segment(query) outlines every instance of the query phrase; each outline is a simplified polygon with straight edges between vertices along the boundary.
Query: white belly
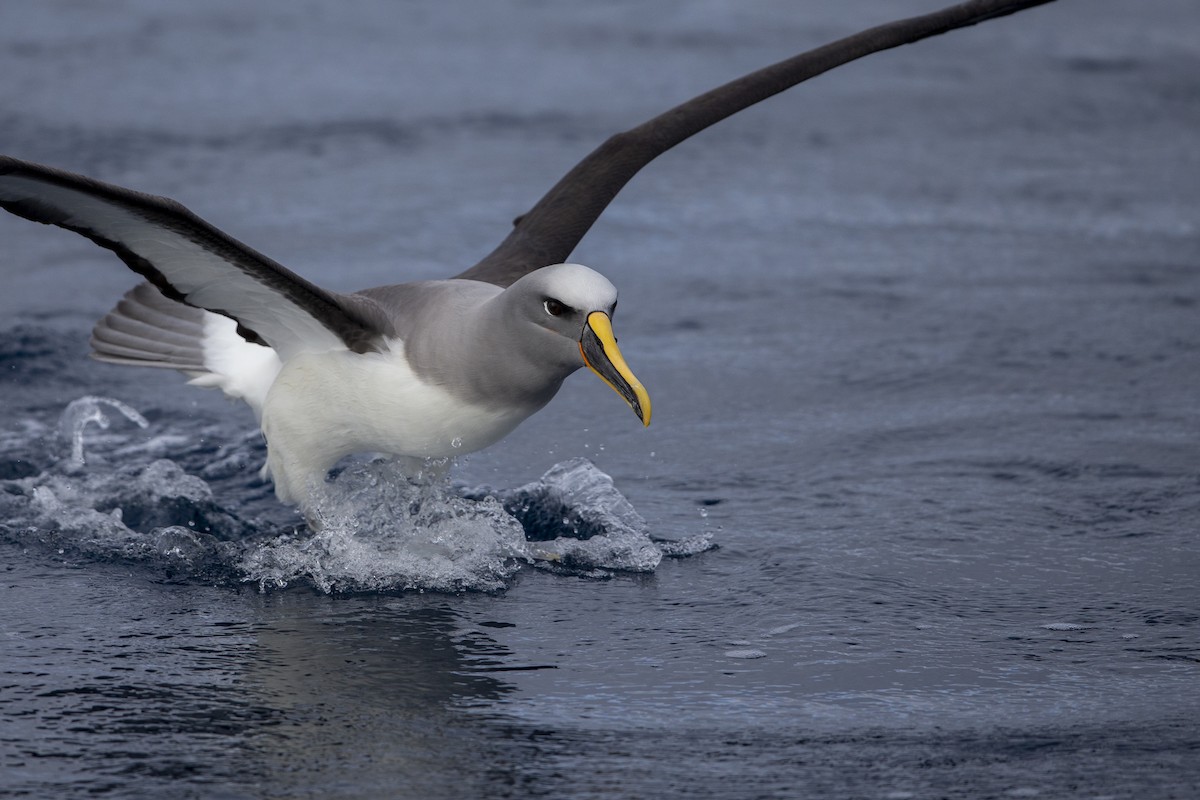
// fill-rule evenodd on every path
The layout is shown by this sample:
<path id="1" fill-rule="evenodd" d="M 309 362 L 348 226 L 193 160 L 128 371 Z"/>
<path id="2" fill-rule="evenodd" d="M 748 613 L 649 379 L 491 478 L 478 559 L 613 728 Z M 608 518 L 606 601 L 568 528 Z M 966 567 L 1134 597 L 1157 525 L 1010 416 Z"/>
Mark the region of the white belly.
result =
<path id="1" fill-rule="evenodd" d="M 268 442 L 268 464 L 280 501 L 301 504 L 310 487 L 323 480 L 327 472 L 340 458 L 354 453 L 375 452 L 422 458 L 451 456 L 484 448 L 507 435 L 537 408 L 495 409 L 462 402 L 440 387 L 425 382 L 411 371 L 397 342 L 394 353 L 360 355 L 345 351 L 298 355 L 286 361 L 267 394 L 262 417 L 263 430 Z"/>

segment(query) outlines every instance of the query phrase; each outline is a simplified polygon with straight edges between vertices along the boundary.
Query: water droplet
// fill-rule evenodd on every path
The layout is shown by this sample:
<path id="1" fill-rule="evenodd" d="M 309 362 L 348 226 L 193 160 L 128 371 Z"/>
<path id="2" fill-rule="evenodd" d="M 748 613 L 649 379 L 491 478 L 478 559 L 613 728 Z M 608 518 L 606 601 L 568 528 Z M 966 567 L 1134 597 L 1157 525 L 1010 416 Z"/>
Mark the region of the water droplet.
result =
<path id="1" fill-rule="evenodd" d="M 709 513 L 707 508 L 701 507 L 699 509 L 699 513 L 702 518 L 707 518 Z"/>
<path id="2" fill-rule="evenodd" d="M 451 446 L 456 449 L 461 448 L 463 444 L 462 437 L 454 437 L 451 442 Z"/>

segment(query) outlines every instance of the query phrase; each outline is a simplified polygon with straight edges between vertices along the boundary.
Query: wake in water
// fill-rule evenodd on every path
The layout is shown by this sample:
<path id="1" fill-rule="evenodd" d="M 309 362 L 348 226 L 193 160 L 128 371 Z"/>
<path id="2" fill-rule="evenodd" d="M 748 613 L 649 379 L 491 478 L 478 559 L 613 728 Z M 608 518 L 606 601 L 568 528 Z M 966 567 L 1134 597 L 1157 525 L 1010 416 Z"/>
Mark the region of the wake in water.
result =
<path id="1" fill-rule="evenodd" d="M 450 484 L 447 462 L 430 462 L 420 475 L 407 474 L 391 459 L 350 464 L 321 488 L 313 525 L 282 526 L 244 518 L 218 502 L 209 483 L 165 457 L 180 437 L 158 436 L 144 442 L 132 432 L 149 424 L 136 410 L 116 400 L 85 396 L 67 406 L 55 432 L 32 422 L 4 436 L 6 458 L 0 461 L 0 535 L 21 545 L 50 547 L 63 554 L 95 560 L 134 562 L 164 571 L 173 578 L 232 584 L 253 583 L 263 590 L 306 584 L 328 593 L 416 589 L 442 591 L 501 590 L 524 565 L 586 577 L 607 577 L 615 571 L 652 572 L 664 556 L 687 556 L 713 547 L 707 533 L 678 542 L 655 541 L 647 525 L 605 474 L 583 458 L 558 464 L 537 481 L 515 489 L 465 488 Z M 254 444 L 249 437 L 212 453 L 200 473 L 212 477 L 255 462 Z"/>

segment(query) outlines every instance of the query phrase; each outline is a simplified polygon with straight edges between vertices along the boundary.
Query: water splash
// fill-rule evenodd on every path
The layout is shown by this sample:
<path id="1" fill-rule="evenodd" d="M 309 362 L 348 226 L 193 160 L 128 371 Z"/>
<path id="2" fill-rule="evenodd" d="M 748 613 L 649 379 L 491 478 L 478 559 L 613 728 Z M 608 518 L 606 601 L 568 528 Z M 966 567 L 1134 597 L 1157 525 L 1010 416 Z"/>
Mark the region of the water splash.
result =
<path id="1" fill-rule="evenodd" d="M 143 429 L 148 428 L 149 423 L 139 412 L 127 404 L 112 398 L 93 396 L 85 396 L 71 402 L 61 415 L 59 423 L 60 435 L 72 445 L 66 468 L 79 469 L 85 466 L 84 447 L 84 432 L 88 425 L 93 424 L 103 430 L 110 428 L 110 418 L 103 412 L 103 407 L 107 406 L 119 412 L 127 419 Z"/>
<path id="2" fill-rule="evenodd" d="M 555 465 L 538 480 L 513 490 L 474 490 L 476 496 L 484 492 L 501 500 L 506 511 L 521 522 L 536 558 L 564 568 L 585 571 L 601 569 L 652 573 L 662 559 L 664 551 L 650 538 L 646 522 L 616 488 L 611 478 L 587 459 L 577 458 Z"/>
<path id="3" fill-rule="evenodd" d="M 148 436 L 137 431 L 110 431 L 109 408 L 145 429 L 147 421 L 130 406 L 110 398 L 83 397 L 67 406 L 57 426 L 68 453 L 50 453 L 45 425 L 11 432 L 16 457 L 0 477 L 0 535 L 12 541 L 49 547 L 68 557 L 142 563 L 165 571 L 173 578 L 231 584 L 252 583 L 264 590 L 306 585 L 325 592 L 502 590 L 524 565 L 582 577 L 608 577 L 615 571 L 652 572 L 666 556 L 687 556 L 713 547 L 706 533 L 673 543 L 653 540 L 646 523 L 605 473 L 583 458 L 557 464 L 539 480 L 515 489 L 463 489 L 449 483 L 449 461 L 378 460 L 352 464 L 317 488 L 310 525 L 270 523 L 243 517 L 246 506 L 222 504 L 206 480 L 232 481 L 229 473 L 262 457 L 256 437 L 242 435 L 199 451 L 177 432 Z M 253 470 L 247 470 L 242 498 L 270 490 L 254 486 Z M 193 474 L 163 455 L 186 453 Z M 107 433 L 84 435 L 93 424 Z"/>
<path id="4" fill-rule="evenodd" d="M 448 591 L 503 589 L 522 561 L 531 560 L 520 524 L 495 500 L 470 501 L 451 491 L 439 464 L 427 472 L 412 474 L 404 460 L 379 460 L 347 468 L 324 487 L 316 505 L 312 531 L 282 535 L 247 552 L 239 564 L 247 578 L 266 588 L 308 581 L 324 592 L 417 589 Z"/>

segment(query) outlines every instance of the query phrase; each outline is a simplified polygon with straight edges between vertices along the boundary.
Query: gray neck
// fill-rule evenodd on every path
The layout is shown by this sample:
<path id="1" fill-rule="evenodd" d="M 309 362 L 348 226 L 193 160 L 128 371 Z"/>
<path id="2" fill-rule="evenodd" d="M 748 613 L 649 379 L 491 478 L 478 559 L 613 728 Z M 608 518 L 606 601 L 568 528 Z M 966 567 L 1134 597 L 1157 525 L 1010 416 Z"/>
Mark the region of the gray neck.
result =
<path id="1" fill-rule="evenodd" d="M 526 407 L 530 414 L 542 407 L 557 393 L 564 379 L 580 365 L 570 358 L 570 343 L 559 335 L 528 322 L 519 314 L 519 297 L 489 284 L 459 280 L 432 282 L 420 285 L 427 301 L 430 294 L 447 294 L 437 302 L 410 302 L 397 331 L 405 343 L 405 353 L 419 377 L 447 388 L 459 397 L 479 406 L 501 408 Z M 440 309 L 436 317 L 425 310 L 432 307 Z"/>

